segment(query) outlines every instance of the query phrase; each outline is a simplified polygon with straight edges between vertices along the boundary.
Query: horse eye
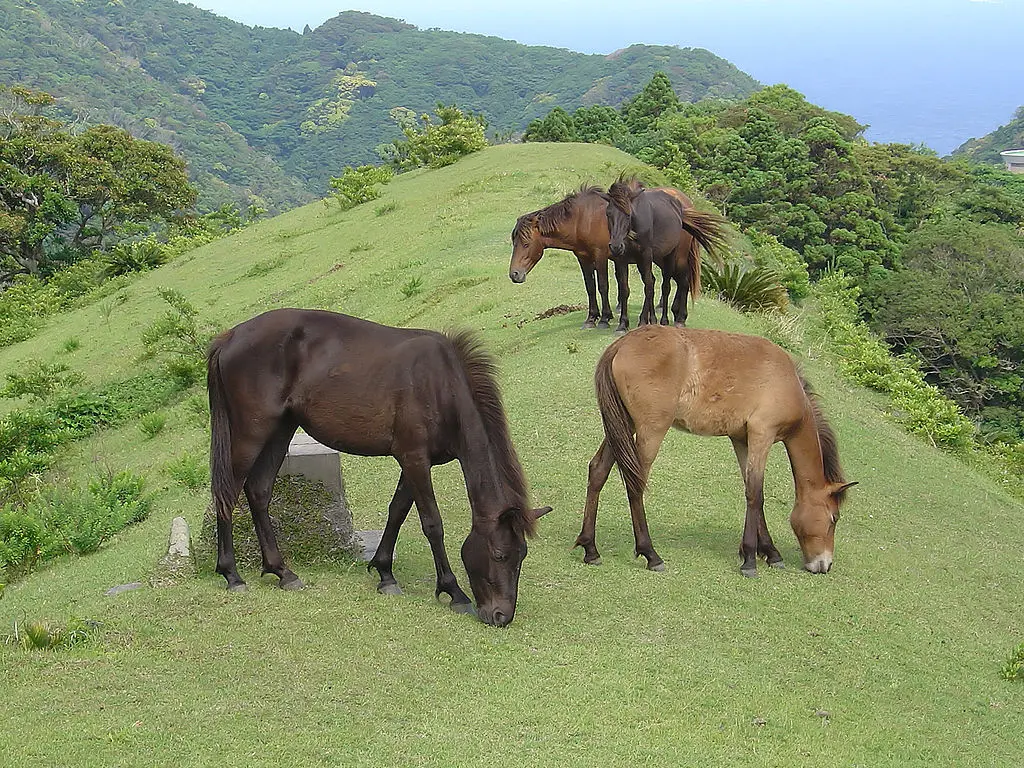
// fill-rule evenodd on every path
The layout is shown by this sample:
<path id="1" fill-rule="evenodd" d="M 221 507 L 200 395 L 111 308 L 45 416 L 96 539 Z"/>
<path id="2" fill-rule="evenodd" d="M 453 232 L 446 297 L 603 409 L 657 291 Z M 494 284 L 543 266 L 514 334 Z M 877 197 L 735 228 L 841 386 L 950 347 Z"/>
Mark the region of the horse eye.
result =
<path id="1" fill-rule="evenodd" d="M 507 556 L 505 552 L 500 550 L 496 550 L 493 554 L 493 559 L 496 561 L 501 562 L 505 560 Z"/>
<path id="2" fill-rule="evenodd" d="M 834 513 L 831 517 L 831 521 L 832 525 L 835 525 L 838 521 L 839 517 L 838 513 Z"/>

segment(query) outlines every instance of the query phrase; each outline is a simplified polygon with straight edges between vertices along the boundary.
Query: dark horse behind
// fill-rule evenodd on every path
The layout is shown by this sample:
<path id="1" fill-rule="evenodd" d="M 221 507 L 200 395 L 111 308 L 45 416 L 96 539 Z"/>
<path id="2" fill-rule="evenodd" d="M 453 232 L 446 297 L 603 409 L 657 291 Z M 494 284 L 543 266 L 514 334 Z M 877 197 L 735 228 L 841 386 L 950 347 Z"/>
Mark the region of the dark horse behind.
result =
<path id="1" fill-rule="evenodd" d="M 280 309 L 266 312 L 223 333 L 212 342 L 208 357 L 208 385 L 211 415 L 211 479 L 218 534 L 217 572 L 225 577 L 229 591 L 246 588 L 236 569 L 231 521 L 239 493 L 244 487 L 263 557 L 263 572 L 278 575 L 282 589 L 297 589 L 303 584 L 282 560 L 268 514 L 272 486 L 298 426 L 320 442 L 341 452 L 367 456 L 393 455 L 402 468 L 382 540 L 369 565 L 380 573 L 379 592 L 400 593 L 392 568 L 397 535 L 414 502 L 433 555 L 437 575 L 436 594 L 448 593 L 454 611 L 473 612 L 472 604 L 453 574 L 444 548 L 442 520 L 431 483 L 431 467 L 458 459 L 463 470 L 472 513 L 472 528 L 460 550 L 480 618 L 489 625 L 506 626 L 514 617 L 521 566 L 527 552 L 526 538 L 535 532 L 536 518 L 550 510 L 530 508 L 524 474 L 511 441 L 492 360 L 470 332 L 445 333 L 387 327 L 350 316 L 316 310 Z"/>

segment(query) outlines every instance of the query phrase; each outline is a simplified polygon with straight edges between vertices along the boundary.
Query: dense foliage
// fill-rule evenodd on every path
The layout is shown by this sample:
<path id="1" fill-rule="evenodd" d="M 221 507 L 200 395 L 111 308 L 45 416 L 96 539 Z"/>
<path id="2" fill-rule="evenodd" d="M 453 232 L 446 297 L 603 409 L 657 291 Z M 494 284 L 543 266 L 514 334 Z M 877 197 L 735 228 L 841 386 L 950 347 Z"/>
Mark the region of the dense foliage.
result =
<path id="1" fill-rule="evenodd" d="M 528 126 L 525 138 L 537 141 L 594 141 L 614 144 L 659 167 L 670 181 L 684 189 L 699 190 L 748 236 L 748 260 L 777 274 L 793 300 L 808 295 L 811 280 L 838 269 L 856 285 L 857 309 L 896 351 L 913 353 L 927 383 L 938 387 L 978 424 L 985 438 L 1012 443 L 1024 441 L 1024 207 L 1024 179 L 997 168 L 941 159 L 925 149 L 895 144 L 869 144 L 861 136 L 864 127 L 848 116 L 824 110 L 783 85 L 765 88 L 741 101 L 708 100 L 685 104 L 673 91 L 669 79 L 657 74 L 637 96 L 618 108 L 592 107 L 571 114 L 557 107 Z M 756 277 L 749 264 L 709 272 L 710 283 L 725 297 L 737 296 L 744 279 L 751 290 Z M 963 445 L 963 424 L 951 417 L 949 439 L 934 424 L 921 429 L 936 443 Z M 909 388 L 921 375 L 900 371 Z"/>
<path id="2" fill-rule="evenodd" d="M 400 21 L 348 11 L 305 33 L 246 26 L 174 0 L 39 0 L 30 4 L 0 0 L 0 82 L 21 83 L 54 93 L 68 112 L 129 130 L 136 136 L 171 144 L 187 159 L 204 208 L 234 202 L 244 209 L 252 200 L 272 212 L 327 192 L 328 180 L 344 168 L 376 161 L 375 146 L 402 138 L 389 113 L 398 107 L 422 115 L 439 102 L 455 102 L 484 117 L 497 132 L 518 130 L 553 106 L 614 105 L 632 96 L 659 68 L 667 71 L 675 89 L 689 99 L 744 96 L 758 84 L 727 62 L 703 50 L 637 45 L 610 56 L 586 55 L 555 48 L 529 47 L 497 38 L 416 28 Z"/>
<path id="3" fill-rule="evenodd" d="M 1024 105 L 1017 109 L 1012 120 L 984 137 L 971 139 L 965 142 L 955 150 L 954 155 L 961 155 L 975 161 L 989 163 L 1001 163 L 1000 152 L 1009 149 L 1024 148 Z"/>

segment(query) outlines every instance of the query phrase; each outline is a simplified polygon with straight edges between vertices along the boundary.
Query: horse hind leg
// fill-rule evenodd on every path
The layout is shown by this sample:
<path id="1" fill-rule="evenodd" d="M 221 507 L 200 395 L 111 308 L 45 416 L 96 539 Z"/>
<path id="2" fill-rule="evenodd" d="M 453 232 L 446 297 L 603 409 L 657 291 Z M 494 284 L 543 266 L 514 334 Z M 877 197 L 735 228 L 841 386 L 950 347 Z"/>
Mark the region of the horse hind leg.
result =
<path id="1" fill-rule="evenodd" d="M 649 533 L 642 493 L 635 494 L 627 488 L 627 492 L 635 541 L 635 556 L 643 555 L 647 561 L 647 569 L 654 571 L 663 571 L 665 567 L 664 562 L 655 550 Z M 665 420 L 660 419 L 653 421 L 640 422 L 637 427 L 636 442 L 642 474 L 645 484 L 657 454 L 671 424 L 672 418 L 670 413 Z"/>
<path id="2" fill-rule="evenodd" d="M 582 529 L 574 544 L 573 548 L 584 547 L 584 563 L 595 565 L 601 565 L 601 559 L 595 542 L 597 512 L 600 493 L 606 482 L 614 463 L 614 456 L 604 439 L 589 465 L 587 495 L 583 517 Z"/>
<path id="3" fill-rule="evenodd" d="M 393 498 L 388 509 L 388 519 L 377 550 L 367 566 L 367 570 L 374 567 L 378 572 L 380 580 L 377 590 L 380 594 L 401 595 L 402 592 L 393 574 L 393 560 L 398 534 L 410 511 L 414 500 L 410 485 L 406 480 L 404 471 L 400 476 Z"/>
<path id="4" fill-rule="evenodd" d="M 269 505 L 273 487 L 296 427 L 295 423 L 282 423 L 277 428 L 256 459 L 245 481 L 244 488 L 249 505 L 256 534 L 261 550 L 263 564 L 262 574 L 272 573 L 278 576 L 280 588 L 288 590 L 299 590 L 305 585 L 284 563 L 269 516 Z"/>

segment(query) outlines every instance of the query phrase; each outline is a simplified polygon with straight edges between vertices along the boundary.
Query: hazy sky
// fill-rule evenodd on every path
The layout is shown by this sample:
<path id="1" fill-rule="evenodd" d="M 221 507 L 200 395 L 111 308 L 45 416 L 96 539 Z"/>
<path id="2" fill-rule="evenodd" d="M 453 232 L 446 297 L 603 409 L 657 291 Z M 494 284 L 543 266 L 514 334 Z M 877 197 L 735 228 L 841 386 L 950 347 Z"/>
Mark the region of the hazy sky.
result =
<path id="1" fill-rule="evenodd" d="M 1024 99 L 1024 0 L 631 0 L 607 3 L 596 0 L 519 0 L 515 3 L 456 0 L 318 0 L 200 0 L 194 4 L 247 24 L 302 29 L 305 24 L 315 27 L 343 10 L 361 10 L 402 19 L 421 28 L 433 27 L 498 36 L 528 44 L 557 46 L 588 53 L 608 53 L 638 42 L 708 48 L 766 84 L 784 81 L 823 106 L 843 111 L 873 126 L 868 136 L 877 140 L 924 141 L 944 153 L 968 137 L 981 135 L 1008 121 Z"/>

